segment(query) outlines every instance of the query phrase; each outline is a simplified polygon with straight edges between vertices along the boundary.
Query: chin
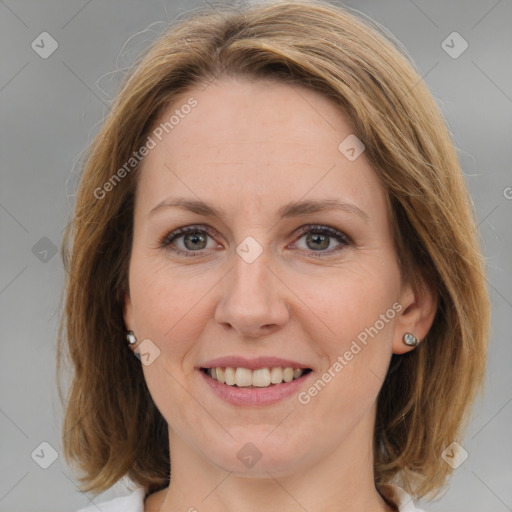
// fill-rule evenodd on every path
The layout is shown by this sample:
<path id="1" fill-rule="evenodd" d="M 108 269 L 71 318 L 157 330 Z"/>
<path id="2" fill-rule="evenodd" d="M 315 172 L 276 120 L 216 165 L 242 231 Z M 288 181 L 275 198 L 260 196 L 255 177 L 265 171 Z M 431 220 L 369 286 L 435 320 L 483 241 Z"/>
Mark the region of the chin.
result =
<path id="1" fill-rule="evenodd" d="M 289 432 L 283 430 L 280 436 L 275 431 L 269 435 L 273 430 L 267 427 L 254 429 L 242 427 L 239 428 L 239 435 L 233 434 L 226 443 L 218 444 L 214 450 L 210 448 L 205 451 L 213 464 L 223 470 L 242 476 L 268 478 L 270 474 L 283 476 L 296 472 L 297 465 L 303 462 L 308 453 L 315 452 L 310 443 L 291 442 Z"/>

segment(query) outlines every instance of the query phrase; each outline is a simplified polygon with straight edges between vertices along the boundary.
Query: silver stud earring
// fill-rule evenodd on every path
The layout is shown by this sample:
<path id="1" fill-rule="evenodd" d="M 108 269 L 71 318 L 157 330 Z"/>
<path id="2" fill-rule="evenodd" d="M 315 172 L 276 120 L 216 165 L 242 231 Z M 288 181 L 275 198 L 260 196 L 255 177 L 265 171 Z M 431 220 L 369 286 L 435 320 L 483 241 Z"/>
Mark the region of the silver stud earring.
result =
<path id="1" fill-rule="evenodd" d="M 130 345 L 134 345 L 137 341 L 137 340 L 133 332 L 134 331 L 128 331 L 126 334 L 126 338 L 129 344 Z"/>
<path id="2" fill-rule="evenodd" d="M 413 346 L 413 347 L 418 345 L 419 341 L 414 335 L 410 333 L 406 333 L 403 337 L 403 341 L 405 345 L 409 346 Z"/>

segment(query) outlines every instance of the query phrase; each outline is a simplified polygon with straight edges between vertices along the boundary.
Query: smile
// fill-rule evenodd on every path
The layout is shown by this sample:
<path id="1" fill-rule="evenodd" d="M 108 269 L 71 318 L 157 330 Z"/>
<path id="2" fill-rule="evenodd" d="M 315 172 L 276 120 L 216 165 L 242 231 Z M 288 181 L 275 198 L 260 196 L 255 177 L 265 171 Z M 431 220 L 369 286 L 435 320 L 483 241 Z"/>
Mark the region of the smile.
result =
<path id="1" fill-rule="evenodd" d="M 269 406 L 296 395 L 304 388 L 308 386 L 308 381 L 315 377 L 315 372 L 308 368 L 298 368 L 291 366 L 274 367 L 270 366 L 264 367 L 254 364 L 253 370 L 243 366 L 217 366 L 218 362 L 215 366 L 198 368 L 198 373 L 209 390 L 224 402 L 234 406 L 255 407 Z"/>
<path id="2" fill-rule="evenodd" d="M 312 370 L 305 368 L 279 367 L 251 369 L 240 367 L 215 367 L 213 368 L 202 368 L 201 370 L 214 380 L 220 383 L 228 386 L 250 388 L 265 388 L 291 382 L 300 378 Z"/>

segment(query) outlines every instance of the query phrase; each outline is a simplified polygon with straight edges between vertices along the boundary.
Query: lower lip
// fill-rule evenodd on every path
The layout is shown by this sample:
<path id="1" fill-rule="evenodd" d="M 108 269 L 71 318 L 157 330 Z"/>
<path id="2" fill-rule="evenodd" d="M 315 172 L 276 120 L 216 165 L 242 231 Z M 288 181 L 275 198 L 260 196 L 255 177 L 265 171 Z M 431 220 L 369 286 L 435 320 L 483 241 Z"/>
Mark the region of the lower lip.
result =
<path id="1" fill-rule="evenodd" d="M 300 378 L 287 383 L 283 383 L 276 385 L 272 385 L 266 388 L 239 387 L 222 384 L 207 375 L 204 371 L 198 370 L 204 380 L 214 393 L 228 403 L 239 406 L 251 406 L 268 405 L 276 403 L 297 393 L 300 389 L 313 373 L 312 371 Z"/>

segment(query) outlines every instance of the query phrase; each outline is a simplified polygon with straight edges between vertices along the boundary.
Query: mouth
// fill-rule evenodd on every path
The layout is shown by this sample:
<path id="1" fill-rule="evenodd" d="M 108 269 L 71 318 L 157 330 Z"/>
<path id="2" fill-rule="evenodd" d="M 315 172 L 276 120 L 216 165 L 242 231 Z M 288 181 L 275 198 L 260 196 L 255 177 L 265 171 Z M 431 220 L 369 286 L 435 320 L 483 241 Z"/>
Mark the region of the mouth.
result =
<path id="1" fill-rule="evenodd" d="M 267 367 L 252 369 L 241 367 L 214 367 L 208 368 L 202 367 L 200 369 L 206 376 L 220 384 L 236 388 L 257 388 L 257 389 L 278 387 L 291 382 L 299 380 L 303 378 L 313 370 L 309 368 L 277 367 Z"/>

